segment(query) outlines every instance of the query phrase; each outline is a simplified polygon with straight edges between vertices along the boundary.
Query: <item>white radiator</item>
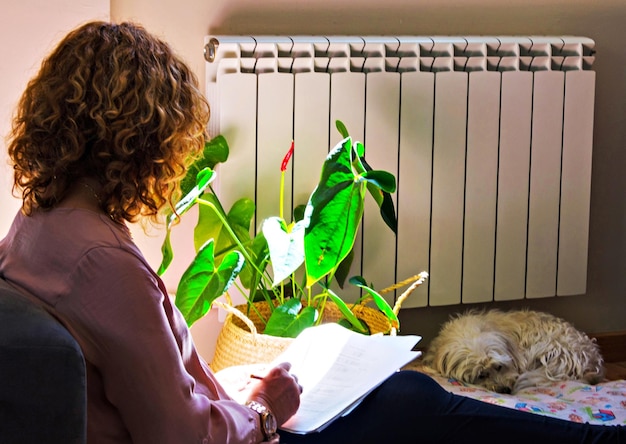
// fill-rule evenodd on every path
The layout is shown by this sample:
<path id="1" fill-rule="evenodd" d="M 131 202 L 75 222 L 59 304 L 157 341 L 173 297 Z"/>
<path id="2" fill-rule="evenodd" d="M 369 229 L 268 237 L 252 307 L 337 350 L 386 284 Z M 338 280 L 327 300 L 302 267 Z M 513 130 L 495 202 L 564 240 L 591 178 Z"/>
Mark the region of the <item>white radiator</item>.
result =
<path id="1" fill-rule="evenodd" d="M 292 139 L 296 142 L 287 200 L 294 206 L 305 202 L 317 181 L 325 154 L 341 139 L 333 124 L 338 119 L 344 122 L 351 135 L 365 144 L 367 161 L 374 167 L 395 173 L 399 189 L 394 196 L 399 222 L 397 239 L 383 224 L 373 203 L 366 209 L 352 274 L 361 274 L 379 289 L 427 269 L 431 278 L 402 307 L 483 302 L 580 294 L 586 291 L 595 76 L 592 70 L 594 41 L 581 37 L 420 37 L 208 36 L 205 41 L 206 92 L 213 109 L 209 133 L 225 135 L 231 147 L 231 158 L 220 169 L 220 193 L 227 208 L 241 196 L 254 197 L 257 203 L 256 225 L 266 216 L 278 214 L 279 167 Z"/>

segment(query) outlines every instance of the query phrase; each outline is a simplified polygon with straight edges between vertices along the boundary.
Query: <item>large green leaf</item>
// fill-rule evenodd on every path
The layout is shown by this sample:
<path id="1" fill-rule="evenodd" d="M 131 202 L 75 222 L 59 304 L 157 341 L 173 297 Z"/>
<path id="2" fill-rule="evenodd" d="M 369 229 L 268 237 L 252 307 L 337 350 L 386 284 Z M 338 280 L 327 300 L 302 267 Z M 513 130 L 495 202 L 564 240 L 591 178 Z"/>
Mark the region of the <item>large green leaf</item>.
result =
<path id="1" fill-rule="evenodd" d="M 313 307 L 308 307 L 302 308 L 302 304 L 298 298 L 292 298 L 286 300 L 284 304 L 278 306 L 271 315 L 265 328 L 264 333 L 272 336 L 287 337 L 294 338 L 306 328 L 314 325 L 318 315 L 317 310 Z"/>
<path id="2" fill-rule="evenodd" d="M 196 177 L 199 172 L 206 168 L 214 169 L 217 164 L 225 162 L 228 158 L 229 154 L 229 147 L 226 140 L 223 136 L 219 135 L 206 142 L 205 143 L 202 156 L 189 167 L 185 176 L 181 181 L 181 190 L 184 196 L 193 188 L 196 183 Z"/>
<path id="3" fill-rule="evenodd" d="M 398 226 L 397 217 L 395 211 L 394 203 L 390 194 L 383 191 L 383 201 L 380 205 L 380 213 L 382 218 L 387 225 L 393 232 L 395 234 L 397 234 L 397 224 Z"/>
<path id="4" fill-rule="evenodd" d="M 342 121 L 338 120 L 336 120 L 336 127 L 338 131 L 343 138 L 345 138 L 349 137 L 349 133 L 345 125 Z"/>
<path id="5" fill-rule="evenodd" d="M 354 248 L 349 253 L 341 262 L 337 268 L 334 276 L 340 288 L 344 288 L 345 282 L 349 275 L 351 271 L 351 267 L 354 259 Z"/>
<path id="6" fill-rule="evenodd" d="M 353 172 L 351 165 L 351 138 L 346 138 L 335 147 L 329 154 L 323 165 L 320 182 L 310 198 L 305 214 L 305 259 L 307 278 L 307 283 L 309 287 L 323 277 L 334 272 L 341 262 L 349 253 L 352 249 L 363 212 L 363 202 L 365 190 L 365 181 L 360 180 Z"/>
<path id="7" fill-rule="evenodd" d="M 215 239 L 215 258 L 219 261 L 223 255 L 235 250 L 240 251 L 247 260 L 239 275 L 242 286 L 249 290 L 249 301 L 257 300 L 256 293 L 260 289 L 264 294 L 263 299 L 268 299 L 261 284 L 264 272 L 269 261 L 269 253 L 266 240 L 261 232 L 254 239 L 250 239 L 250 229 L 255 210 L 255 205 L 253 201 L 247 198 L 241 198 L 234 203 L 229 212 L 225 214 L 219 199 L 213 194 L 205 194 L 202 199 L 203 205 L 200 205 L 199 220 L 194 232 L 194 241 L 196 246 L 211 239 Z"/>
<path id="8" fill-rule="evenodd" d="M 304 219 L 305 209 L 306 211 L 306 205 L 304 204 L 300 204 L 295 207 L 293 211 L 293 220 L 297 222 Z"/>
<path id="9" fill-rule="evenodd" d="M 161 247 L 162 256 L 162 260 L 157 272 L 159 276 L 163 274 L 172 262 L 173 258 L 173 251 L 170 236 L 171 230 L 167 227 L 165 236 L 164 241 Z"/>
<path id="10" fill-rule="evenodd" d="M 237 244 L 230 233 L 225 229 L 222 219 L 226 220 L 228 224 L 242 243 L 245 244 L 251 239 L 249 234 L 251 222 L 254 216 L 255 206 L 254 202 L 247 198 L 240 199 L 234 203 L 229 212 L 225 215 L 217 197 L 213 194 L 205 194 L 202 199 L 212 205 L 200 205 L 198 222 L 194 230 L 194 244 L 197 249 L 207 241 L 212 238 L 216 240 L 216 251 L 219 252 L 230 250 Z"/>
<path id="11" fill-rule="evenodd" d="M 231 252 L 225 256 L 219 265 L 215 267 L 214 248 L 214 241 L 211 239 L 201 248 L 191 264 L 183 274 L 180 280 L 176 294 L 175 304 L 180 310 L 189 326 L 206 314 L 210 308 L 212 303 L 228 289 L 244 265 L 243 255 L 237 251 Z"/>
<path id="12" fill-rule="evenodd" d="M 218 213 L 225 219 L 226 217 L 220 204 L 217 198 L 214 194 L 209 193 L 202 195 L 202 199 L 211 205 L 200 205 L 198 212 L 198 221 L 194 229 L 194 246 L 196 251 L 209 240 L 213 239 L 217 242 L 218 239 L 223 227 L 221 220 Z"/>
<path id="13" fill-rule="evenodd" d="M 173 251 L 171 243 L 170 232 L 175 221 L 191 208 L 197 201 L 198 197 L 203 194 L 206 189 L 215 178 L 214 171 L 209 168 L 206 168 L 197 173 L 196 179 L 196 183 L 181 199 L 175 206 L 175 213 L 168 215 L 166 226 L 166 235 L 161 248 L 162 256 L 162 261 L 157 272 L 160 276 L 164 273 L 171 263 L 173 259 Z"/>
<path id="14" fill-rule="evenodd" d="M 196 179 L 196 185 L 185 195 L 181 199 L 175 206 L 176 214 L 169 216 L 172 220 L 183 215 L 187 211 L 196 203 L 196 199 L 202 195 L 206 189 L 215 178 L 215 171 L 209 168 L 205 168 L 198 173 Z"/>
<path id="15" fill-rule="evenodd" d="M 364 278 L 360 276 L 356 276 L 351 278 L 350 278 L 349 282 L 367 291 L 367 292 L 372 298 L 377 306 L 385 315 L 389 320 L 392 325 L 392 327 L 399 328 L 399 321 L 397 316 L 388 302 L 377 292 L 368 286 Z"/>
<path id="16" fill-rule="evenodd" d="M 214 179 L 214 174 L 213 170 L 218 163 L 223 163 L 228 159 L 229 153 L 229 148 L 226 140 L 223 136 L 219 135 L 205 142 L 202 156 L 191 165 L 188 168 L 185 176 L 181 181 L 180 185 L 182 197 L 176 206 L 176 214 L 171 214 L 167 216 L 166 236 L 163 244 L 161 248 L 163 258 L 158 270 L 158 274 L 162 275 L 170 265 L 173 259 L 173 251 L 170 240 L 170 232 L 173 222 L 196 203 L 196 198 L 199 197 Z"/>
<path id="17" fill-rule="evenodd" d="M 274 279 L 272 284 L 275 286 L 279 284 L 293 273 L 301 266 L 304 261 L 304 232 L 305 228 L 303 220 L 288 227 L 284 220 L 278 217 L 271 217 L 264 220 L 262 227 L 262 231 L 267 241 L 269 249 Z"/>
<path id="18" fill-rule="evenodd" d="M 342 299 L 330 289 L 326 287 L 327 294 L 336 305 L 353 330 L 365 334 L 367 334 L 369 331 L 368 327 L 360 320 L 356 316 Z"/>
<path id="19" fill-rule="evenodd" d="M 253 298 L 254 292 L 262 278 L 262 274 L 270 260 L 269 249 L 265 237 L 261 231 L 252 241 L 249 245 L 248 251 L 250 255 L 252 263 L 247 263 L 240 275 L 241 282 L 245 289 L 249 289 L 251 297 Z"/>
<path id="20" fill-rule="evenodd" d="M 374 184 L 383 191 L 388 193 L 392 193 L 396 191 L 396 184 L 395 177 L 390 173 L 385 171 L 379 170 L 371 170 L 362 174 L 361 177 L 366 180 L 370 183 Z"/>
<path id="21" fill-rule="evenodd" d="M 367 188 L 379 207 L 381 216 L 384 221 L 390 228 L 393 232 L 397 234 L 397 218 L 393 201 L 390 194 L 396 192 L 396 183 L 395 176 L 385 171 L 381 171 L 373 170 L 368 164 L 363 155 L 359 159 L 361 167 L 365 169 L 363 176 L 368 181 Z"/>

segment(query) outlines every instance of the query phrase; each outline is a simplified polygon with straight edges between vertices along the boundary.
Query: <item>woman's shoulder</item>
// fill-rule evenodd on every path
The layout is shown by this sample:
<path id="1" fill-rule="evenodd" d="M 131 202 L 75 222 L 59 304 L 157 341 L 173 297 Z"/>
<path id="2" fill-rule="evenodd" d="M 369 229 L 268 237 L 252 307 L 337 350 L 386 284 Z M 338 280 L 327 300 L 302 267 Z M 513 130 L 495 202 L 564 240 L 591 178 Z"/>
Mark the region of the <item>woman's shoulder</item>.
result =
<path id="1" fill-rule="evenodd" d="M 40 229 L 42 233 L 50 233 L 50 238 L 63 239 L 70 243 L 79 245 L 124 247 L 133 244 L 128 228 L 124 224 L 113 221 L 104 214 L 81 208 L 56 208 L 51 210 L 35 212 L 29 217 L 32 227 L 36 231 Z"/>
<path id="2" fill-rule="evenodd" d="M 14 224 L 15 228 L 11 235 L 19 245 L 16 249 L 25 254 L 29 251 L 37 251 L 39 255 L 51 262 L 70 264 L 76 264 L 89 253 L 98 250 L 108 250 L 107 257 L 124 256 L 129 253 L 139 261 L 144 262 L 143 256 L 133 241 L 129 229 L 123 224 L 113 221 L 104 214 L 85 209 L 75 208 L 56 208 L 46 211 L 34 211 L 30 216 L 18 215 Z"/>
<path id="3" fill-rule="evenodd" d="M 82 286 L 100 278 L 99 285 L 109 285 L 108 279 L 115 283 L 114 276 L 123 275 L 137 277 L 141 280 L 157 281 L 150 267 L 133 241 L 128 228 L 109 219 L 104 214 L 82 209 L 57 208 L 47 211 L 34 211 L 28 216 L 18 213 L 11 227 L 8 235 L 0 244 L 0 272 L 42 299 L 53 305 L 63 296 L 71 293 Z"/>

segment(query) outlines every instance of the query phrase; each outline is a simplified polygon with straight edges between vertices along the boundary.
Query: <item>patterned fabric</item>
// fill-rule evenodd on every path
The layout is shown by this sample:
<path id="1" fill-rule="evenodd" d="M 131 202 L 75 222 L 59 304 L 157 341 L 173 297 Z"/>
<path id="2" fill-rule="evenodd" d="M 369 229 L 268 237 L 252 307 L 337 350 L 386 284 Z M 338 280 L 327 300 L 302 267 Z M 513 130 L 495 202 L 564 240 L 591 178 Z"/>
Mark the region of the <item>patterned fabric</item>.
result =
<path id="1" fill-rule="evenodd" d="M 427 372 L 432 377 L 443 387 L 452 393 L 507 407 L 572 421 L 582 423 L 610 425 L 626 425 L 626 380 L 611 381 L 595 385 L 591 385 L 575 381 L 557 382 L 547 387 L 538 387 L 525 389 L 513 395 L 495 393 L 483 388 L 463 383 Z"/>

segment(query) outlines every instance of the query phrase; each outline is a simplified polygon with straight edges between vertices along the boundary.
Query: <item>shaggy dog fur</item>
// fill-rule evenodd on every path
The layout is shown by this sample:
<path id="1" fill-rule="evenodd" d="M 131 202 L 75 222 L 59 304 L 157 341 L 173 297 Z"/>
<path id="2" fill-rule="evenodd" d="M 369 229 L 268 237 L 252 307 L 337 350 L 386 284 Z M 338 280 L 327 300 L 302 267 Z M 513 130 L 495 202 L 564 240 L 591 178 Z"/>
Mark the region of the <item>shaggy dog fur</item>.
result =
<path id="1" fill-rule="evenodd" d="M 525 310 L 505 312 L 493 310 L 482 312 L 470 312 L 459 315 L 444 324 L 438 336 L 432 341 L 423 362 L 440 374 L 468 383 L 479 385 L 498 393 L 513 393 L 528 387 L 546 385 L 554 381 L 573 380 L 582 380 L 592 384 L 600 382 L 604 375 L 603 361 L 597 344 L 585 334 L 577 330 L 568 322 L 546 313 Z"/>

